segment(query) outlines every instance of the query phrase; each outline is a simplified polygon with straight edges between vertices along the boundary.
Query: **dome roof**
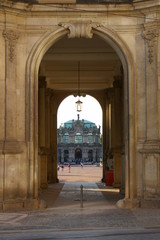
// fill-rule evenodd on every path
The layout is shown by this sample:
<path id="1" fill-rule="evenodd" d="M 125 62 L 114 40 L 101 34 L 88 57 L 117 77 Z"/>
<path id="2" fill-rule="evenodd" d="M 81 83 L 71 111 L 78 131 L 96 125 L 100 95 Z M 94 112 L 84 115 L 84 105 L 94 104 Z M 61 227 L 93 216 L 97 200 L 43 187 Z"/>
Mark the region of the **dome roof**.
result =
<path id="1" fill-rule="evenodd" d="M 63 128 L 72 128 L 73 124 L 77 123 L 80 122 L 78 123 L 83 123 L 84 124 L 84 128 L 90 128 L 97 127 L 96 124 L 87 120 L 81 119 L 83 120 L 70 120 L 65 122 L 60 126 Z"/>

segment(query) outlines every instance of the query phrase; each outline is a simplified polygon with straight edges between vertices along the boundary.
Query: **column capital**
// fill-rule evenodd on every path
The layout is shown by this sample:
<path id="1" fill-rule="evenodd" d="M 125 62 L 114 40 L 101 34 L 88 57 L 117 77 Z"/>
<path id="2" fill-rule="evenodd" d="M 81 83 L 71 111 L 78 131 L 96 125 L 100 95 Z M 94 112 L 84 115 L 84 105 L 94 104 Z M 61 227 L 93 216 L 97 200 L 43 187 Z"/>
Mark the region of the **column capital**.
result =
<path id="1" fill-rule="evenodd" d="M 4 30 L 3 33 L 3 37 L 4 37 L 7 42 L 8 40 L 9 52 L 9 59 L 11 63 L 12 61 L 12 64 L 15 58 L 15 46 L 19 37 L 20 33 L 19 35 L 19 32 L 11 30 Z"/>
<path id="2" fill-rule="evenodd" d="M 142 33 L 142 38 L 146 41 L 148 53 L 148 59 L 150 64 L 153 63 L 154 59 L 154 54 L 155 54 L 153 49 L 154 49 L 155 44 L 157 41 L 157 39 L 159 35 L 159 24 L 158 26 L 157 22 L 152 22 L 154 23 L 150 23 L 144 24 L 144 31 Z"/>

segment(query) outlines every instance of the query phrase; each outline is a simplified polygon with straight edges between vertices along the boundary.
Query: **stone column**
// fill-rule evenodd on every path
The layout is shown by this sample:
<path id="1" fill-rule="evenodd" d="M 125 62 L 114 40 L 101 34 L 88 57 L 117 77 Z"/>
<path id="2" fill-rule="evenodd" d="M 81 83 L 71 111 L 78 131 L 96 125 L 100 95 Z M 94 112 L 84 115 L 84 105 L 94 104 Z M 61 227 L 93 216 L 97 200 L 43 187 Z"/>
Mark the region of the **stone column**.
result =
<path id="1" fill-rule="evenodd" d="M 105 182 L 105 175 L 107 164 L 107 159 L 109 148 L 109 101 L 107 91 L 104 95 L 103 104 L 103 174 L 102 181 Z"/>
<path id="2" fill-rule="evenodd" d="M 96 149 L 93 149 L 93 162 L 96 162 Z"/>
<path id="3" fill-rule="evenodd" d="M 124 146 L 122 147 L 121 156 L 121 178 L 120 193 L 124 195 L 125 195 L 125 153 Z"/>
<path id="4" fill-rule="evenodd" d="M 69 160 L 73 159 L 72 158 L 72 147 L 69 147 Z"/>
<path id="5" fill-rule="evenodd" d="M 114 187 L 120 187 L 121 181 L 121 155 L 122 137 L 123 130 L 122 115 L 123 114 L 122 107 L 122 97 L 123 99 L 122 92 L 122 76 L 115 76 L 114 79 L 115 79 L 113 83 L 114 90 L 114 94 L 113 99 L 114 97 L 113 115 L 113 127 L 112 125 L 113 144 L 114 164 Z"/>
<path id="6" fill-rule="evenodd" d="M 157 22 L 149 22 L 144 25 L 144 30 L 142 35 L 145 41 L 146 51 L 146 69 L 145 67 L 146 74 L 146 99 L 147 103 L 146 112 L 146 123 L 147 127 L 146 129 L 147 133 L 147 137 L 146 141 L 143 145 L 142 149 L 139 150 L 143 157 L 143 175 L 144 193 L 143 191 L 144 198 L 150 198 L 154 199 L 156 195 L 160 196 L 160 167 L 159 169 L 160 163 L 160 157 L 159 134 L 159 129 L 158 122 L 159 124 L 158 113 L 158 109 L 159 103 L 158 99 L 159 95 L 158 89 L 159 85 L 158 76 L 158 45 L 159 27 Z"/>
<path id="7" fill-rule="evenodd" d="M 50 148 L 50 137 L 51 133 L 50 135 L 51 129 L 51 98 L 52 90 L 47 88 L 46 91 L 46 96 L 45 107 L 46 117 L 45 115 L 46 120 L 45 118 L 46 125 L 46 129 L 45 133 L 46 137 L 46 146 L 49 150 Z"/>
<path id="8" fill-rule="evenodd" d="M 85 161 L 88 157 L 88 155 L 86 147 L 84 147 L 84 151 L 82 152 L 84 152 L 83 159 L 85 159 Z"/>
<path id="9" fill-rule="evenodd" d="M 40 76 L 39 79 L 39 84 L 38 103 L 39 121 L 38 125 L 39 129 L 39 133 L 38 137 L 39 141 L 39 145 L 40 165 L 40 187 L 42 188 L 46 188 L 48 187 L 47 178 L 47 163 L 46 144 L 46 114 L 45 110 L 46 104 L 45 105 L 46 93 L 46 84 L 45 77 Z"/>
<path id="10" fill-rule="evenodd" d="M 52 165 L 51 148 L 51 141 L 50 143 L 51 137 L 51 102 L 52 90 L 47 88 L 46 91 L 46 100 L 45 105 L 46 111 L 45 109 L 46 117 L 45 121 L 46 127 L 45 135 L 46 137 L 46 142 L 47 158 L 47 177 L 48 183 L 52 182 Z"/>
<path id="11" fill-rule="evenodd" d="M 55 99 L 57 98 L 54 95 L 54 93 L 52 93 L 51 106 L 51 149 L 53 166 L 52 169 L 52 183 L 56 183 L 58 181 L 57 174 L 57 104 Z M 63 155 L 62 156 L 63 158 Z"/>
<path id="12" fill-rule="evenodd" d="M 46 189 L 48 187 L 47 176 L 47 157 L 45 152 L 41 152 L 40 157 L 40 186 L 42 189 Z"/>
<path id="13" fill-rule="evenodd" d="M 4 30 L 3 33 L 4 38 L 0 37 L 1 43 L 1 57 L 0 82 L 0 210 L 9 210 L 19 208 L 23 208 L 25 203 L 28 196 L 32 199 L 36 196 L 36 191 L 34 187 L 33 187 L 37 180 L 32 173 L 29 175 L 29 165 L 33 167 L 33 162 L 28 163 L 29 160 L 27 158 L 28 155 L 26 143 L 25 118 L 26 105 L 25 104 L 25 82 L 23 76 L 21 79 L 18 73 L 18 67 L 20 68 L 23 66 L 17 66 L 18 59 L 21 57 L 18 53 L 18 40 L 20 43 L 20 33 L 14 29 L 14 30 L 9 29 L 13 27 L 13 25 L 9 28 Z M 24 72 L 22 67 L 22 77 Z"/>

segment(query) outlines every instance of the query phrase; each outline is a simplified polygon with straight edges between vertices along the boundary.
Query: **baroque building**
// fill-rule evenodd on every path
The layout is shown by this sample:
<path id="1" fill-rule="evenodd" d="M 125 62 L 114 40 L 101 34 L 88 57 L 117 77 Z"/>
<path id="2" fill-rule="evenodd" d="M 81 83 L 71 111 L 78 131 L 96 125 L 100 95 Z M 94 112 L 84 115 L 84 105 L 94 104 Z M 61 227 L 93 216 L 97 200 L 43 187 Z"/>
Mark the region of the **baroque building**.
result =
<path id="1" fill-rule="evenodd" d="M 0 148 L 0 210 L 4 211 L 16 209 L 27 209 L 43 207 L 43 203 L 39 197 L 39 188 L 48 188 L 48 183 L 57 183 L 57 111 L 60 104 L 68 95 L 75 95 L 77 88 L 78 62 L 81 84 L 80 95 L 87 94 L 97 99 L 102 108 L 103 118 L 102 122 L 103 148 L 103 181 L 105 181 L 105 173 L 108 161 L 112 157 L 114 161 L 114 183 L 119 186 L 125 197 L 116 204 L 120 207 L 127 208 L 149 206 L 160 206 L 160 72 L 160 2 L 156 0 L 12 0 L 2 0 L 0 4 Z"/>
<path id="2" fill-rule="evenodd" d="M 58 162 L 61 163 L 65 163 L 69 162 L 73 164 L 88 163 L 88 164 L 100 162 L 100 160 L 102 156 L 102 145 L 100 141 L 100 125 L 98 129 L 94 122 L 93 123 L 89 121 L 84 119 L 80 120 L 78 114 L 78 119 L 76 120 L 71 120 L 66 122 L 59 127 L 57 133 L 58 131 Z"/>

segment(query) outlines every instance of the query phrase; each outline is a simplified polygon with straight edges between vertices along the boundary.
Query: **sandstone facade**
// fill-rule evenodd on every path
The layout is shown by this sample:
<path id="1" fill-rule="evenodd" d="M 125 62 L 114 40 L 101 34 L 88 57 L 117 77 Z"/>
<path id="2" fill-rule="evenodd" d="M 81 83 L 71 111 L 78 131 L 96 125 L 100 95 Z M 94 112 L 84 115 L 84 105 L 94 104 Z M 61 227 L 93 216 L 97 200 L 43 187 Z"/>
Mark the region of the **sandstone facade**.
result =
<path id="1" fill-rule="evenodd" d="M 57 182 L 57 110 L 59 105 L 64 98 L 76 92 L 77 86 L 77 63 L 81 62 L 81 80 L 82 94 L 88 94 L 96 98 L 102 106 L 103 116 L 103 160 L 104 164 L 103 177 L 105 179 L 105 166 L 110 155 L 114 155 L 116 184 L 120 186 L 125 195 L 124 200 L 117 204 L 121 207 L 127 207 L 153 205 L 159 205 L 160 195 L 160 85 L 159 77 L 160 71 L 160 38 L 159 33 L 160 3 L 156 0 L 114 1 L 103 1 L 99 4 L 95 1 L 81 1 L 65 0 L 9 1 L 0 1 L 0 147 L 0 210 L 6 210 L 24 208 L 38 208 L 44 205 L 39 199 L 38 192 L 40 187 L 48 187 L 48 173 L 52 183 Z"/>

